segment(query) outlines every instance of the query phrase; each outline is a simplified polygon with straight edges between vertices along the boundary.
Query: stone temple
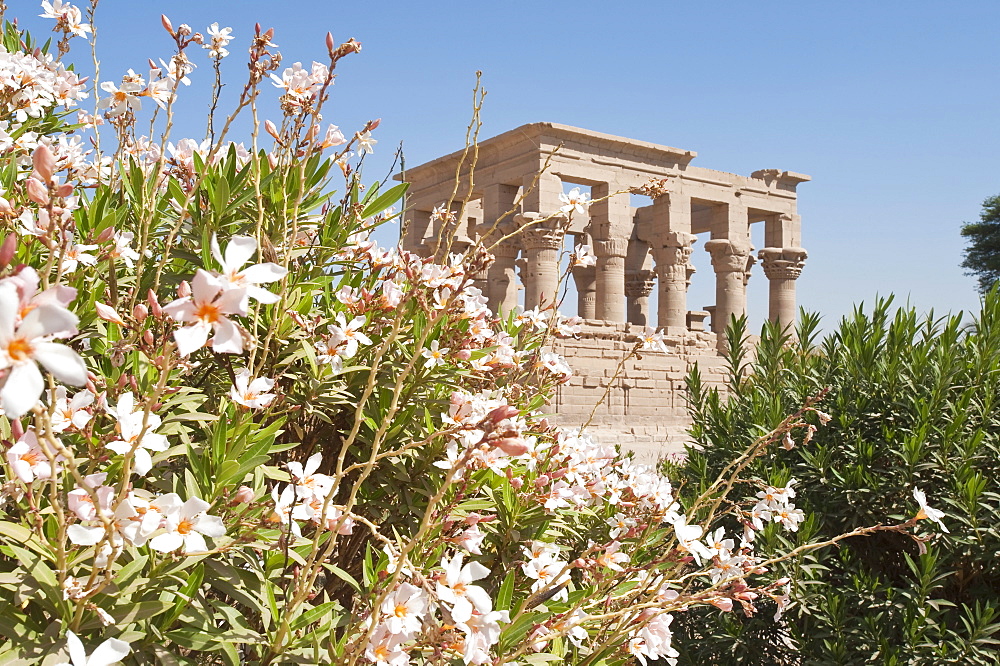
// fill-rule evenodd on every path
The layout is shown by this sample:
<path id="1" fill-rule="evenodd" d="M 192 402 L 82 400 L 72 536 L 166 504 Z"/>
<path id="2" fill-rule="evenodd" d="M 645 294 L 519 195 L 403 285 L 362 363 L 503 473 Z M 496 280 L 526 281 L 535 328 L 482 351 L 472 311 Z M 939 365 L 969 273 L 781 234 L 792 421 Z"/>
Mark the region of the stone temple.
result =
<path id="1" fill-rule="evenodd" d="M 449 235 L 451 251 L 460 251 L 479 238 L 488 244 L 513 233 L 493 249 L 495 261 L 479 282 L 493 309 L 531 308 L 553 303 L 567 243 L 591 245 L 597 266 L 573 269 L 578 314 L 584 321 L 580 339 L 558 340 L 552 346 L 572 365 L 574 377 L 560 388 L 553 409 L 560 423 L 571 426 L 588 422 L 595 404 L 608 393 L 591 420 L 590 430 L 604 441 L 619 443 L 649 462 L 680 447 L 688 424 L 683 379 L 696 361 L 707 384 L 720 384 L 725 323 L 746 312 L 746 287 L 758 259 L 769 284 L 769 317 L 787 327 L 796 317 L 795 284 L 807 256 L 801 245 L 796 187 L 810 176 L 776 169 L 763 169 L 744 176 L 692 165 L 696 152 L 550 123 L 527 124 L 479 143 L 470 179 L 473 149 L 455 152 L 405 171 L 409 187 L 402 242 L 406 249 L 427 255 L 441 251 L 440 239 Z M 703 247 L 711 256 L 715 282 L 715 305 L 692 310 L 686 298 L 694 269 L 690 260 L 698 234 L 707 234 Z M 670 353 L 645 353 L 619 370 L 619 363 L 647 325 L 663 330 Z M 588 188 L 594 202 L 586 215 L 561 216 L 559 195 L 573 187 Z M 452 200 L 458 229 L 446 229 L 432 210 Z M 764 247 L 754 254 L 749 226 L 762 221 Z M 649 205 L 635 206 L 629 190 L 654 194 Z M 651 312 L 650 296 L 655 294 L 656 312 Z"/>

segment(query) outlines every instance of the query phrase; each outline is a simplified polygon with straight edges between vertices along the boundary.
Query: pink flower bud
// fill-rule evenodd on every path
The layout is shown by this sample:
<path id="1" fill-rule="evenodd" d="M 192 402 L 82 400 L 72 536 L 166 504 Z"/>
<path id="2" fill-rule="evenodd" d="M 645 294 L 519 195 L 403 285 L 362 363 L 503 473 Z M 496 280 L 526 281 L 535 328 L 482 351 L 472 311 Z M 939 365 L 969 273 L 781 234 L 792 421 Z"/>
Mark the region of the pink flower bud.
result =
<path id="1" fill-rule="evenodd" d="M 95 302 L 95 308 L 98 315 L 103 320 L 123 326 L 125 326 L 125 322 L 118 314 L 113 307 L 100 302 Z"/>
<path id="2" fill-rule="evenodd" d="M 268 119 L 266 119 L 264 123 L 265 130 L 276 140 L 280 139 L 280 137 L 275 123 Z"/>
<path id="3" fill-rule="evenodd" d="M 175 32 L 172 25 L 170 21 L 166 15 L 161 15 L 161 23 L 165 29 L 172 37 L 176 37 Z"/>
<path id="4" fill-rule="evenodd" d="M 177 288 L 177 294 L 179 298 L 185 298 L 191 296 L 192 290 L 190 284 L 186 281 L 182 281 Z"/>
<path id="5" fill-rule="evenodd" d="M 514 477 L 509 480 L 510 485 L 517 490 L 523 486 L 524 482 L 522 478 L 518 477 Z"/>
<path id="6" fill-rule="evenodd" d="M 336 45 L 333 36 L 331 32 L 326 33 L 326 45 L 329 51 L 333 51 Z"/>
<path id="7" fill-rule="evenodd" d="M 731 612 L 733 607 L 733 603 L 732 599 L 724 598 L 718 598 L 710 601 L 710 603 L 725 612 Z"/>
<path id="8" fill-rule="evenodd" d="M 368 122 L 368 130 L 370 131 L 374 130 L 378 128 L 381 122 L 381 118 Z M 360 44 L 359 47 L 357 50 L 360 50 Z"/>
<path id="9" fill-rule="evenodd" d="M 43 144 L 39 144 L 33 153 L 32 158 L 35 176 L 44 183 L 51 183 L 55 164 L 55 159 L 51 151 L 47 145 Z"/>
<path id="10" fill-rule="evenodd" d="M 58 186 L 55 190 L 56 197 L 57 196 L 65 198 L 73 194 L 74 188 L 71 183 L 65 183 Z"/>
<path id="11" fill-rule="evenodd" d="M 457 359 L 463 361 L 468 361 L 471 357 L 471 351 L 467 349 L 462 349 L 457 351 L 452 355 Z"/>
<path id="12" fill-rule="evenodd" d="M 17 234 L 11 233 L 5 237 L 2 244 L 0 244 L 0 269 L 5 268 L 8 266 L 15 256 L 18 242 Z"/>
<path id="13" fill-rule="evenodd" d="M 571 565 L 576 568 L 587 568 L 589 565 L 587 560 L 582 558 L 577 558 L 571 562 Z"/>
<path id="14" fill-rule="evenodd" d="M 148 345 L 152 346 L 155 340 L 152 331 L 146 330 L 143 335 L 143 341 Z"/>
<path id="15" fill-rule="evenodd" d="M 144 304 L 140 303 L 133 308 L 133 316 L 136 321 L 140 324 L 144 322 L 148 315 L 148 309 Z"/>
<path id="16" fill-rule="evenodd" d="M 267 158 L 269 166 L 273 169 L 277 167 L 278 163 L 277 157 L 273 153 L 268 153 Z"/>
<path id="17" fill-rule="evenodd" d="M 151 312 L 155 318 L 160 318 L 162 315 L 162 310 L 159 304 L 156 296 L 154 292 L 150 289 L 147 294 L 147 301 L 149 304 Z"/>
<path id="18" fill-rule="evenodd" d="M 244 485 L 239 487 L 233 497 L 233 501 L 236 503 L 249 504 L 255 499 L 255 494 L 252 488 Z"/>
<path id="19" fill-rule="evenodd" d="M 13 208 L 7 199 L 0 197 L 0 214 L 13 214 Z"/>
<path id="20" fill-rule="evenodd" d="M 495 423 L 517 416 L 519 414 L 519 410 L 509 405 L 503 405 L 496 408 L 489 413 L 488 418 Z"/>
<path id="21" fill-rule="evenodd" d="M 506 437 L 494 441 L 495 446 L 508 455 L 513 456 L 519 456 L 525 454 L 529 449 L 527 442 L 523 438 L 517 437 Z"/>
<path id="22" fill-rule="evenodd" d="M 546 475 L 542 473 L 534 482 L 535 488 L 541 489 L 545 486 L 550 482 L 550 478 Z"/>
<path id="23" fill-rule="evenodd" d="M 34 178 L 28 178 L 25 183 L 28 197 L 32 201 L 41 205 L 48 205 L 50 200 L 48 190 L 46 186 L 38 180 Z"/>
<path id="24" fill-rule="evenodd" d="M 115 228 L 112 226 L 101 232 L 97 238 L 97 243 L 104 243 L 109 241 L 114 238 Z"/>

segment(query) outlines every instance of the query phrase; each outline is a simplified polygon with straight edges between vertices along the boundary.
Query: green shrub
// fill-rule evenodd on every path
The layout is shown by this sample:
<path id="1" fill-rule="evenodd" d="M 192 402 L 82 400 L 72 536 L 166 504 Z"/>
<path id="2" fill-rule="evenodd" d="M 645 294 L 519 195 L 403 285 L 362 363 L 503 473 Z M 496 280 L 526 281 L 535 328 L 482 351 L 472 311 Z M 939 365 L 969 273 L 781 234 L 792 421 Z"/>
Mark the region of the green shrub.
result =
<path id="1" fill-rule="evenodd" d="M 948 513 L 943 520 L 951 532 L 923 541 L 892 531 L 844 541 L 839 549 L 816 550 L 778 566 L 778 572 L 792 577 L 792 605 L 777 625 L 766 611 L 754 617 L 701 609 L 677 618 L 681 663 L 795 664 L 996 664 L 997 660 L 1000 528 L 1000 443 L 1000 414 L 996 405 L 1000 380 L 1000 293 L 987 293 L 978 318 L 921 316 L 911 307 L 892 309 L 892 298 L 877 300 L 870 313 L 859 307 L 820 343 L 817 317 L 803 313 L 795 341 L 771 325 L 765 325 L 753 359 L 748 351 L 745 321 L 735 321 L 730 329 L 729 396 L 703 387 L 696 368 L 689 378 L 693 441 L 686 464 L 667 471 L 686 480 L 685 493 L 692 497 L 714 480 L 721 469 L 760 434 L 765 433 L 811 396 L 824 395 L 819 407 L 833 416 L 827 425 L 820 425 L 814 413 L 804 417 L 801 433 L 817 428 L 810 443 L 787 450 L 775 446 L 753 463 L 747 474 L 775 487 L 796 478 L 797 504 L 810 515 L 795 535 L 765 529 L 755 543 L 760 553 L 773 553 L 889 519 L 907 519 L 915 510 L 912 488 L 918 488 Z"/>

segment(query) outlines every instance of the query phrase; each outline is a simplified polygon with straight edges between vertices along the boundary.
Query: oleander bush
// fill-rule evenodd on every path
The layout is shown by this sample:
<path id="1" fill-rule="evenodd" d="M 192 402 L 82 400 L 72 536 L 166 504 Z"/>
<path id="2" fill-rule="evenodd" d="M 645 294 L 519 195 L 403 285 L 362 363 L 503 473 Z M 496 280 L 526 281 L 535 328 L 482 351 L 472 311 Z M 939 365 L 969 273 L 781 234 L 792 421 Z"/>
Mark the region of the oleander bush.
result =
<path id="1" fill-rule="evenodd" d="M 792 577 L 792 604 L 777 625 L 770 616 L 726 614 L 709 623 L 709 612 L 686 613 L 676 643 L 681 663 L 799 664 L 995 664 L 1000 657 L 997 615 L 1000 596 L 1000 409 L 1000 293 L 987 292 L 978 317 L 920 315 L 911 307 L 893 308 L 891 297 L 877 300 L 870 309 L 859 307 L 820 342 L 816 317 L 803 313 L 795 341 L 766 325 L 753 359 L 744 351 L 745 321 L 730 329 L 730 386 L 728 397 L 703 389 L 696 372 L 690 378 L 694 442 L 686 465 L 668 470 L 673 477 L 685 480 L 683 496 L 696 494 L 755 436 L 782 421 L 785 410 L 824 390 L 823 407 L 833 418 L 822 428 L 814 417 L 798 430 L 810 444 L 772 448 L 748 470 L 778 486 L 794 476 L 797 503 L 808 514 L 795 535 L 765 532 L 757 542 L 758 553 L 782 553 L 800 544 L 907 514 L 914 486 L 945 507 L 947 534 L 918 542 L 891 532 L 841 542 L 839 549 L 810 552 L 776 566 L 776 572 Z"/>
<path id="2" fill-rule="evenodd" d="M 493 259 L 483 243 L 453 254 L 451 201 L 436 211 L 443 232 L 438 253 L 428 258 L 376 243 L 371 232 L 398 217 L 407 186 L 362 180 L 359 165 L 375 147 L 376 120 L 348 134 L 324 120 L 337 66 L 362 48 L 354 39 L 338 45 L 328 36 L 324 63 L 283 65 L 271 31 L 258 27 L 248 40 L 248 73 L 227 116 L 218 95 L 233 34 L 215 24 L 203 34 L 162 19 L 173 53 L 149 71 L 103 62 L 105 76 L 127 70 L 120 81 L 82 77 L 67 61 L 74 40 L 89 39 L 94 14 L 57 0 L 41 4 L 55 24 L 56 41 L 39 43 L 11 21 L 4 23 L 0 68 L 0 433 L 4 450 L 0 491 L 0 664 L 19 664 L 572 664 L 605 665 L 676 659 L 671 622 L 699 607 L 782 610 L 790 581 L 773 571 L 788 553 L 758 557 L 753 535 L 797 528 L 805 516 L 792 502 L 795 485 L 742 474 L 753 461 L 789 436 L 802 440 L 799 423 L 814 413 L 816 396 L 806 395 L 772 431 L 750 438 L 734 464 L 683 502 L 668 478 L 575 430 L 555 428 L 544 415 L 553 391 L 572 371 L 547 345 L 553 336 L 575 335 L 575 324 L 553 310 L 493 314 L 475 281 Z M 216 92 L 202 141 L 171 135 L 199 57 Z M 920 518 L 942 519 L 920 498 L 917 516 L 883 527 L 864 527 L 802 546 L 807 550 L 859 535 L 907 535 Z M 571 192 L 563 197 L 565 218 L 585 209 L 587 197 Z M 632 351 L 665 349 L 660 334 L 648 330 Z M 236 143 L 230 132 L 249 114 L 251 132 Z M 594 261 L 582 248 L 571 262 Z"/>

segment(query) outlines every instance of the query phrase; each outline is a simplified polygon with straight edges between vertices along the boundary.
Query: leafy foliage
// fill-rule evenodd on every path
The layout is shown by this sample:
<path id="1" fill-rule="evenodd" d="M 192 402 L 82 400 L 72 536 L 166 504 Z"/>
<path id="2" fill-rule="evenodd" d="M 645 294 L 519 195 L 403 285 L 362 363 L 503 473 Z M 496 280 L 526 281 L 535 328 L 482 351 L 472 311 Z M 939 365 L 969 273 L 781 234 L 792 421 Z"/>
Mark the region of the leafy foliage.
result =
<path id="1" fill-rule="evenodd" d="M 985 292 L 1000 279 L 1000 195 L 986 198 L 983 204 L 979 222 L 964 223 L 960 234 L 967 239 L 968 244 L 965 250 L 965 256 L 961 265 L 967 270 L 967 274 L 977 276 L 980 290 Z"/>
<path id="2" fill-rule="evenodd" d="M 869 312 L 860 307 L 821 342 L 817 337 L 818 318 L 803 312 L 796 338 L 790 340 L 771 324 L 764 327 L 753 359 L 739 343 L 730 354 L 730 392 L 704 391 L 696 371 L 689 377 L 694 440 L 686 465 L 668 471 L 685 477 L 687 493 L 697 492 L 758 433 L 765 432 L 805 397 L 827 390 L 822 408 L 832 413 L 832 421 L 815 431 L 808 445 L 773 449 L 755 461 L 749 473 L 778 484 L 793 475 L 797 480 L 797 503 L 810 514 L 793 539 L 765 530 L 757 545 L 761 552 L 774 553 L 871 523 L 912 514 L 911 488 L 918 487 L 948 512 L 944 520 L 951 533 L 919 542 L 893 531 L 845 541 L 838 550 L 813 551 L 777 566 L 777 572 L 793 577 L 793 605 L 777 625 L 765 613 L 750 618 L 736 615 L 697 611 L 679 618 L 681 663 L 798 664 L 993 664 L 998 659 L 1000 576 L 997 554 L 1000 549 L 1000 411 L 1000 292 L 988 291 L 977 319 L 966 321 L 959 315 L 944 318 L 922 317 L 912 308 L 893 309 L 891 299 L 879 299 Z M 746 341 L 745 322 L 729 330 L 733 341 Z"/>

